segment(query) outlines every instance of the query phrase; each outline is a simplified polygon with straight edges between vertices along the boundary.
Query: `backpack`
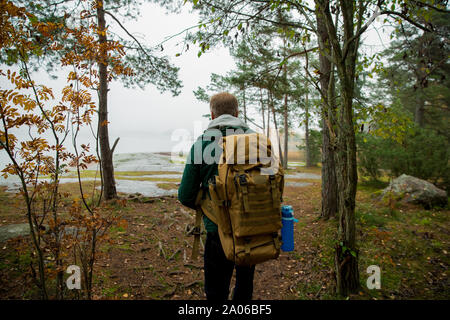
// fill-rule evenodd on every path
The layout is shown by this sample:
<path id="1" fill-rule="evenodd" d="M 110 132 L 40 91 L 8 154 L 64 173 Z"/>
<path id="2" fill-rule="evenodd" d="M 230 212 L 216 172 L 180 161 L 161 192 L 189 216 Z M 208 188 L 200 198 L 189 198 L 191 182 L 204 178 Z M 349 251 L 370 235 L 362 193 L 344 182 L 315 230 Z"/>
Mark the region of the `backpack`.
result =
<path id="1" fill-rule="evenodd" d="M 282 226 L 281 217 L 281 205 L 284 186 L 284 174 L 279 162 L 272 153 L 270 140 L 266 136 L 256 133 L 249 134 L 234 134 L 222 138 L 222 147 L 223 151 L 218 166 L 218 175 L 213 177 L 209 182 L 208 187 L 209 195 L 198 197 L 197 223 L 200 223 L 199 214 L 206 214 L 213 222 L 217 224 L 220 240 L 227 259 L 238 265 L 249 266 L 272 259 L 276 259 L 279 255 L 281 243 L 279 232 Z"/>

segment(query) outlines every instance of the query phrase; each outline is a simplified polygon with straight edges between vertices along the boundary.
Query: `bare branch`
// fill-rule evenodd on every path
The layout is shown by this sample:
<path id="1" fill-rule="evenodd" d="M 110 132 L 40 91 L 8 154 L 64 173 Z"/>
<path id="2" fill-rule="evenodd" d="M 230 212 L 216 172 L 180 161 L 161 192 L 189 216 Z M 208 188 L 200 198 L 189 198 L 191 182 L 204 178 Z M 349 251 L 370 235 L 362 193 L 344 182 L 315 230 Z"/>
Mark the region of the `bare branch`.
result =
<path id="1" fill-rule="evenodd" d="M 109 12 L 105 10 L 104 11 L 104 12 L 113 18 L 126 33 L 135 41 L 141 50 L 147 57 L 152 58 L 142 46 L 140 42 L 129 32 L 115 16 Z"/>

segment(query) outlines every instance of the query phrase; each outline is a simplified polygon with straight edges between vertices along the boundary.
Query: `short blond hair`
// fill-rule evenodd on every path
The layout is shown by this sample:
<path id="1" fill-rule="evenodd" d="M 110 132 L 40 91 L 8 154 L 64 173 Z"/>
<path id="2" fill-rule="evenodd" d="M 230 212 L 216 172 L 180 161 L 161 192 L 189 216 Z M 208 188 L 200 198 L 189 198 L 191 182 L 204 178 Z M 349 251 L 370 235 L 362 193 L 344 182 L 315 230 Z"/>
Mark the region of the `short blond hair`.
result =
<path id="1" fill-rule="evenodd" d="M 210 109 L 214 114 L 216 118 L 224 114 L 236 115 L 238 111 L 238 102 L 235 96 L 227 92 L 222 92 L 212 96 L 210 99 Z"/>

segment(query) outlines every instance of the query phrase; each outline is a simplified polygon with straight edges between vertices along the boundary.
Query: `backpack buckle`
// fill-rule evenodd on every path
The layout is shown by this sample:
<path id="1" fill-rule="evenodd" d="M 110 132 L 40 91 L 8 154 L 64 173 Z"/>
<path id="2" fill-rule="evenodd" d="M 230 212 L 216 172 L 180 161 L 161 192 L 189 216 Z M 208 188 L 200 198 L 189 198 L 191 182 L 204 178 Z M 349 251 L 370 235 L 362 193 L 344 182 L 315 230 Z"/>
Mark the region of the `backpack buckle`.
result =
<path id="1" fill-rule="evenodd" d="M 194 235 L 199 235 L 201 234 L 200 229 L 200 227 L 198 226 L 196 226 L 192 229 L 191 234 Z"/>
<path id="2" fill-rule="evenodd" d="M 247 185 L 247 181 L 246 176 L 245 174 L 242 174 L 238 176 L 239 180 L 239 184 L 242 186 L 243 185 Z"/>

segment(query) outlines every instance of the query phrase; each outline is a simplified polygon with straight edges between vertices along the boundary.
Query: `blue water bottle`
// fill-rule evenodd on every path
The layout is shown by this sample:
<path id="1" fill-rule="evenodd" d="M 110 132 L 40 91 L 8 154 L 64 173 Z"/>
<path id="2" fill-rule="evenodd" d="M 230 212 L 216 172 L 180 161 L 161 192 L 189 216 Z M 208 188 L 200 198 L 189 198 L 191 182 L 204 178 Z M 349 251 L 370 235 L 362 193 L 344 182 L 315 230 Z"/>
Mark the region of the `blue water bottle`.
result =
<path id="1" fill-rule="evenodd" d="M 281 249 L 285 252 L 289 252 L 294 250 L 294 222 L 298 222 L 298 220 L 294 218 L 292 206 L 288 205 L 284 205 L 282 208 L 282 227 L 281 231 L 282 243 Z"/>

